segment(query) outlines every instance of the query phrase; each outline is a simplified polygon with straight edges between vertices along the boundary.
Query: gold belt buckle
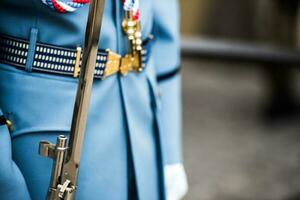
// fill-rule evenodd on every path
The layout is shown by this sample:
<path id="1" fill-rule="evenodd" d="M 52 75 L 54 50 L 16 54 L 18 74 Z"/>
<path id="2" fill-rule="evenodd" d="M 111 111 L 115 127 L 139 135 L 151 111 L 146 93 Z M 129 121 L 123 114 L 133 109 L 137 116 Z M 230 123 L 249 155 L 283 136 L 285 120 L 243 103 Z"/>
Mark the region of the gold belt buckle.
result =
<path id="1" fill-rule="evenodd" d="M 139 53 L 135 52 L 131 54 L 127 54 L 123 57 L 120 55 L 114 52 L 109 49 L 107 49 L 108 55 L 105 69 L 104 74 L 104 78 L 115 74 L 119 72 L 123 75 L 127 75 L 130 71 L 140 72 L 142 68 L 141 67 L 141 57 Z M 73 76 L 74 78 L 78 78 L 80 70 L 80 65 L 82 48 L 78 46 L 76 53 L 76 58 L 73 72 Z"/>
<path id="2" fill-rule="evenodd" d="M 142 71 L 140 69 L 141 64 L 140 62 L 139 55 L 137 54 L 128 54 L 123 57 L 122 59 L 120 69 L 120 73 L 123 75 L 127 75 L 129 71 L 133 71 L 138 72 Z"/>
<path id="3" fill-rule="evenodd" d="M 118 54 L 113 52 L 109 49 L 105 50 L 108 52 L 108 56 L 106 65 L 104 73 L 104 77 L 110 76 L 114 74 L 119 72 L 120 67 L 121 63 L 121 59 L 122 57 Z"/>
<path id="4" fill-rule="evenodd" d="M 104 77 L 110 76 L 119 72 L 123 75 L 127 75 L 130 71 L 134 71 L 138 72 L 142 71 L 140 70 L 141 62 L 140 57 L 137 53 L 132 55 L 133 54 L 127 54 L 123 57 L 120 55 L 116 53 L 115 53 L 108 49 L 107 51 L 108 53 L 108 59 L 106 65 L 105 71 L 104 73 Z"/>

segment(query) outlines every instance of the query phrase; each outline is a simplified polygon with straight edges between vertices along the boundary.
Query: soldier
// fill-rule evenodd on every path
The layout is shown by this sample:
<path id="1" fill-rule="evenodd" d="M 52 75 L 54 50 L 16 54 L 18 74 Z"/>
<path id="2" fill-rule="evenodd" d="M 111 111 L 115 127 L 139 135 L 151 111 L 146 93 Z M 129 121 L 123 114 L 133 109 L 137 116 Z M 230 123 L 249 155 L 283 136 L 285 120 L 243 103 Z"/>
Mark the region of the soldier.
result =
<path id="1" fill-rule="evenodd" d="M 138 0 L 106 0 L 99 49 L 87 126 L 82 154 L 76 199 L 150 199 L 181 199 L 187 189 L 184 170 L 182 165 L 180 133 L 181 129 L 179 58 L 178 7 L 176 0 L 156 0 L 139 2 Z M 59 134 L 69 134 L 80 67 L 81 48 L 83 44 L 88 11 L 89 0 L 0 0 L 0 155 L 0 199 L 8 199 L 12 200 L 45 199 L 49 185 L 51 168 L 51 161 L 38 155 L 38 145 L 41 140 L 55 141 Z M 127 22 L 127 12 L 136 24 L 134 31 L 134 42 Z M 126 63 L 126 56 L 135 51 L 141 51 L 143 56 Z M 139 62 L 133 68 L 133 62 Z"/>

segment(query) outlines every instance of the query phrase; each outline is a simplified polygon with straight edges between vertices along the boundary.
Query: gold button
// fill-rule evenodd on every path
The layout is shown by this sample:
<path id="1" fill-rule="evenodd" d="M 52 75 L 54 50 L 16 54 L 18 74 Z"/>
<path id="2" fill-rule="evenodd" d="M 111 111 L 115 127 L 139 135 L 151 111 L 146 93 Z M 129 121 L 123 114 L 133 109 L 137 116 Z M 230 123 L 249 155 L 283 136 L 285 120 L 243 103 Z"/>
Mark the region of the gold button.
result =
<path id="1" fill-rule="evenodd" d="M 12 131 L 13 129 L 13 125 L 12 121 L 8 120 L 6 120 L 6 124 L 9 130 Z"/>

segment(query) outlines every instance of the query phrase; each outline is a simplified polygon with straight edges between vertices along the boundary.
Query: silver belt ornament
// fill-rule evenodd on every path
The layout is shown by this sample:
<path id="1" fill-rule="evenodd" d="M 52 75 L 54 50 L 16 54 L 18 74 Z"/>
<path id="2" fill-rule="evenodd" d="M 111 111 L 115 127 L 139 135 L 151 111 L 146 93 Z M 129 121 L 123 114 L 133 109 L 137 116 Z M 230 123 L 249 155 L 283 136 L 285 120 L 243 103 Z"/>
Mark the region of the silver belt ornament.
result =
<path id="1" fill-rule="evenodd" d="M 67 142 L 67 137 L 62 135 L 58 136 L 56 145 L 46 141 L 40 141 L 39 151 L 40 155 L 48 157 L 53 159 L 53 166 L 50 185 L 47 196 L 48 200 L 74 200 L 77 188 L 77 182 L 82 148 L 86 125 L 88 110 L 92 88 L 94 74 L 96 62 L 100 32 L 105 0 L 92 0 L 90 4 L 87 28 L 86 31 L 82 65 L 77 92 L 72 122 L 69 142 Z"/>

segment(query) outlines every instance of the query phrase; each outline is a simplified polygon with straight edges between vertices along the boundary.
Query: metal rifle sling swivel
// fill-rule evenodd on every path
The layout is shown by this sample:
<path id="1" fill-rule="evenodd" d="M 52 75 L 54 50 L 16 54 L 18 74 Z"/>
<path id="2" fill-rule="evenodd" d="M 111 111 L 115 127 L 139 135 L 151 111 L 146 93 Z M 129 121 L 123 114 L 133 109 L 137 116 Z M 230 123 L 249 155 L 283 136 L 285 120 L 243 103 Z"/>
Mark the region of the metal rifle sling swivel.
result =
<path id="1" fill-rule="evenodd" d="M 86 125 L 88 110 L 92 88 L 98 47 L 105 0 L 91 0 L 88 19 L 87 27 L 85 35 L 85 40 L 82 63 L 76 97 L 71 129 L 69 142 L 67 142 L 67 137 L 62 135 L 58 136 L 56 144 L 52 144 L 46 141 L 40 141 L 39 151 L 40 155 L 53 159 L 53 165 L 50 185 L 47 196 L 48 200 L 74 200 L 77 188 L 77 180 L 79 169 L 80 160 Z"/>

